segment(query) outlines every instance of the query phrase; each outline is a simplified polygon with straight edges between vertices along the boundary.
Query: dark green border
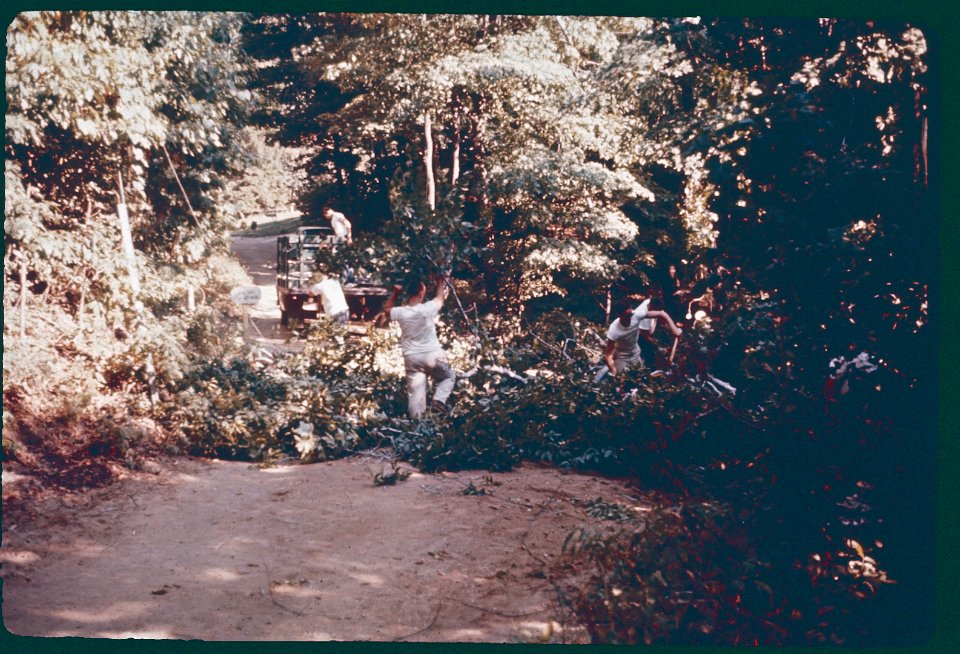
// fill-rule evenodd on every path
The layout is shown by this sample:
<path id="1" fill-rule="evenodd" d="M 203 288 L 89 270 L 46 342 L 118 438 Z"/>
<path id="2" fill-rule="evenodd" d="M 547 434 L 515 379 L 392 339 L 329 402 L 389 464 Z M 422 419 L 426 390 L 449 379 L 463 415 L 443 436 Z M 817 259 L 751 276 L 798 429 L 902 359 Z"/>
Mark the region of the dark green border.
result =
<path id="1" fill-rule="evenodd" d="M 130 1 L 58 2 L 13 0 L 0 9 L 5 29 L 17 12 L 41 9 L 180 9 L 230 11 L 329 11 L 431 13 L 499 13 L 667 16 L 696 15 L 751 16 L 788 16 L 890 19 L 914 24 L 923 30 L 931 46 L 931 61 L 940 83 L 931 94 L 931 120 L 932 188 L 939 193 L 940 217 L 938 258 L 939 282 L 931 287 L 931 323 L 938 334 L 938 455 L 937 620 L 933 640 L 908 648 L 874 648 L 869 652 L 951 652 L 960 647 L 960 610 L 957 603 L 960 585 L 960 503 L 958 457 L 960 450 L 960 403 L 956 391 L 960 384 L 958 338 L 948 326 L 960 324 L 958 309 L 960 294 L 960 159 L 958 73 L 960 62 L 960 2 L 876 0 L 871 2 L 794 0 L 757 1 L 729 0 L 651 2 L 647 0 L 563 0 L 552 2 L 529 0 L 460 0 L 456 2 L 397 0 L 352 0 L 260 2 L 251 1 L 156 2 Z M 488 652 L 502 649 L 555 650 L 564 646 L 391 643 L 311 643 L 93 640 L 78 638 L 30 638 L 14 636 L 0 628 L 0 647 L 5 652 L 260 652 L 280 653 L 306 651 L 363 652 Z M 657 651 L 742 651 L 732 648 L 657 647 Z M 623 646 L 590 646 L 591 651 L 623 651 Z"/>

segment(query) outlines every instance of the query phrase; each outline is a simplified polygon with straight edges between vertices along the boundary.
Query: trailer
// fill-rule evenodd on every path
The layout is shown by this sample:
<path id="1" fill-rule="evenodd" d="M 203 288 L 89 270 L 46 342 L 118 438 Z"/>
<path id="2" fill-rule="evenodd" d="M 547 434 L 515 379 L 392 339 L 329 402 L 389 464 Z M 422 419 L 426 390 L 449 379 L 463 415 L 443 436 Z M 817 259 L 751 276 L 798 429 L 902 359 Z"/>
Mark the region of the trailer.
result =
<path id="1" fill-rule="evenodd" d="M 333 247 L 336 239 L 329 227 L 300 227 L 296 233 L 280 236 L 277 240 L 277 298 L 281 316 L 281 325 L 288 326 L 291 320 L 302 325 L 308 320 L 316 320 L 323 312 L 321 301 L 310 292 L 310 282 L 318 270 L 317 257 L 320 250 Z M 350 280 L 341 284 L 349 310 L 349 321 L 360 323 L 371 321 L 380 311 L 388 295 L 387 289 L 371 282 L 360 280 Z"/>

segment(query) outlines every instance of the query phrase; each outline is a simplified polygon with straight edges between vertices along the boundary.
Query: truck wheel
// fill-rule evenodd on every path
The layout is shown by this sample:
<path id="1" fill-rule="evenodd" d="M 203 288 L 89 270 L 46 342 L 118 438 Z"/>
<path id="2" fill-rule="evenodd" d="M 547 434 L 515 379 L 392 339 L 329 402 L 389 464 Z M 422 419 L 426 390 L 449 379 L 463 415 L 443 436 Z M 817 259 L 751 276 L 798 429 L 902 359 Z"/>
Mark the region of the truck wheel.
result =
<path id="1" fill-rule="evenodd" d="M 287 312 L 282 310 L 281 311 L 281 315 L 280 322 L 281 320 L 281 325 L 285 327 L 288 326 L 289 322 L 289 316 Z"/>

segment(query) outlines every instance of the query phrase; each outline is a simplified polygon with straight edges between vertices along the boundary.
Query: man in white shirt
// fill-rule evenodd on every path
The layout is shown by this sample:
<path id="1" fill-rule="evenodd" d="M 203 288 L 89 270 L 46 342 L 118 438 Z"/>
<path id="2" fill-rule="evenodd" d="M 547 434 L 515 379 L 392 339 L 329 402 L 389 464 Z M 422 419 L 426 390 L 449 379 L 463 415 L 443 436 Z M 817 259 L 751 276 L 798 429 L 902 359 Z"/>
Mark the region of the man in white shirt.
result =
<path id="1" fill-rule="evenodd" d="M 672 319 L 662 308 L 662 303 L 657 297 L 644 300 L 634 311 L 625 307 L 616 320 L 611 323 L 608 329 L 603 356 L 606 365 L 596 374 L 595 381 L 599 381 L 608 372 L 613 376 L 634 366 L 645 364 L 637 338 L 653 336 L 658 320 L 665 320 L 675 337 L 682 333 Z M 653 357 L 651 352 L 648 356 L 651 366 Z"/>
<path id="2" fill-rule="evenodd" d="M 324 217 L 330 220 L 336 242 L 346 242 L 348 245 L 352 243 L 352 226 L 349 220 L 342 213 L 334 211 L 331 207 L 326 207 L 323 213 Z"/>
<path id="3" fill-rule="evenodd" d="M 324 312 L 335 324 L 344 325 L 349 321 L 349 308 L 342 288 L 338 280 L 323 273 L 319 273 L 315 279 L 317 282 L 311 287 L 310 291 L 313 296 L 320 296 Z"/>
<path id="4" fill-rule="evenodd" d="M 407 383 L 409 415 L 413 418 L 421 417 L 426 409 L 427 381 L 428 374 L 434 381 L 435 386 L 431 410 L 435 413 L 446 414 L 446 402 L 454 387 L 456 376 L 437 337 L 435 322 L 447 294 L 445 282 L 441 279 L 438 283 L 435 297 L 424 303 L 427 287 L 423 282 L 418 280 L 408 286 L 409 299 L 404 306 L 394 307 L 401 290 L 401 286 L 394 286 L 392 294 L 385 303 L 381 314 L 399 323 L 401 330 L 401 347 L 404 358 Z"/>

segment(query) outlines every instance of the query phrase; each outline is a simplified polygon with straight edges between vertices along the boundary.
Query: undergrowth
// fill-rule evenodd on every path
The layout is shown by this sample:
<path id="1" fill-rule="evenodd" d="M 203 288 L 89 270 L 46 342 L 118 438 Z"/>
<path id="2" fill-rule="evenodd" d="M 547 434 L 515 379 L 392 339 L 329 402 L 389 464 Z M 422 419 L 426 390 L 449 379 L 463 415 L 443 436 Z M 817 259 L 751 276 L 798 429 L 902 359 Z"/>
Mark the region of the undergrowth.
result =
<path id="1" fill-rule="evenodd" d="M 775 406 L 762 411 L 706 388 L 694 367 L 680 367 L 660 376 L 639 369 L 597 384 L 592 381 L 596 353 L 586 327 L 548 320 L 535 328 L 538 340 L 519 338 L 497 346 L 441 333 L 462 372 L 447 415 L 409 421 L 396 331 L 372 329 L 358 337 L 321 320 L 309 328 L 303 353 L 271 355 L 232 336 L 213 311 L 202 311 L 188 319 L 186 359 L 160 358 L 159 401 L 154 407 L 142 399 L 147 386 L 139 360 L 148 349 L 124 349 L 128 362 L 114 357 L 103 382 L 131 395 L 130 412 L 109 419 L 77 393 L 45 422 L 26 419 L 23 391 L 5 387 L 4 426 L 16 425 L 21 440 L 4 444 L 5 458 L 44 457 L 52 470 L 72 470 L 77 484 L 96 485 L 108 477 L 98 462 L 111 460 L 136 468 L 139 443 L 147 438 L 132 420 L 138 415 L 158 421 L 167 432 L 166 451 L 270 463 L 286 456 L 312 462 L 350 455 L 367 448 L 391 446 L 399 458 L 424 471 L 479 469 L 503 472 L 526 460 L 628 477 L 646 490 L 660 490 L 674 507 L 636 516 L 617 504 L 587 503 L 587 514 L 616 524 L 616 535 L 575 531 L 565 544 L 568 556 L 595 569 L 586 582 L 561 589 L 561 600 L 580 618 L 595 642 L 741 644 L 868 643 L 875 632 L 864 620 L 882 621 L 898 594 L 890 592 L 892 577 L 881 565 L 877 522 L 837 523 L 837 501 L 866 494 L 855 466 L 826 486 L 821 481 L 841 469 L 822 455 L 817 437 L 777 430 Z M 852 415 L 822 425 L 811 412 L 802 422 L 835 435 L 846 434 L 845 457 L 887 432 Z M 57 451 L 45 435 L 58 430 L 66 436 L 98 419 L 97 439 L 73 439 L 73 449 Z M 788 506 L 799 497 L 807 501 L 803 516 L 790 516 Z M 396 470 L 375 477 L 375 485 L 402 481 Z"/>

